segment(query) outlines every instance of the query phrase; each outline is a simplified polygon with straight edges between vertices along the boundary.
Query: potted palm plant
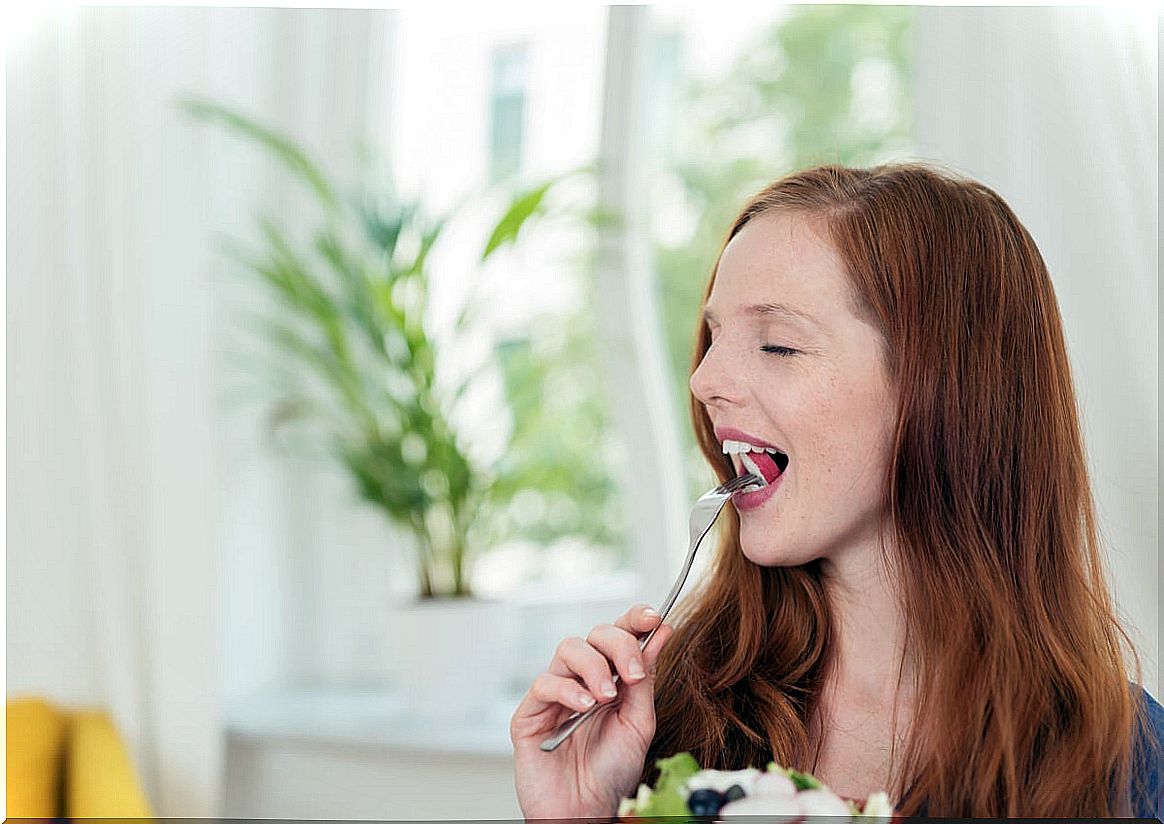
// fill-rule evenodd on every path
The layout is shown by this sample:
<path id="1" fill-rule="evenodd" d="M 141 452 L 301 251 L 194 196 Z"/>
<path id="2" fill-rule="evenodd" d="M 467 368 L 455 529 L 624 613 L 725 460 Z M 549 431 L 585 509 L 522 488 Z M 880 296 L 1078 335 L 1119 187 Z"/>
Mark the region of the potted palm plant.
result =
<path id="1" fill-rule="evenodd" d="M 304 252 L 269 218 L 260 219 L 264 245 L 256 251 L 231 242 L 228 253 L 273 297 L 278 310 L 253 319 L 250 324 L 295 377 L 274 401 L 272 423 L 308 422 L 329 453 L 346 469 L 362 497 L 413 538 L 417 579 L 417 599 L 392 614 L 394 670 L 412 697 L 440 705 L 444 696 L 469 696 L 489 693 L 489 681 L 504 678 L 506 629 L 498 623 L 509 616 L 474 596 L 469 574 L 472 556 L 497 525 L 489 518 L 529 482 L 587 476 L 587 461 L 578 455 L 543 449 L 535 459 L 484 466 L 472 459 L 454 422 L 454 409 L 479 373 L 470 370 L 451 385 L 438 379 L 441 347 L 425 325 L 429 304 L 429 257 L 449 219 L 428 217 L 418 204 L 368 194 L 343 198 L 320 169 L 294 142 L 236 111 L 203 99 L 186 99 L 181 105 L 192 115 L 255 142 L 306 186 L 320 206 L 321 221 Z M 518 238 L 524 225 L 546 212 L 547 195 L 556 179 L 515 194 L 490 232 L 479 259 L 483 262 Z M 590 466 L 591 493 L 602 499 L 614 492 L 609 479 Z M 472 324 L 474 304 L 470 299 L 455 322 L 454 336 Z M 466 691 L 454 675 L 468 673 L 476 687 Z M 517 420 L 514 441 L 522 440 L 522 420 Z M 488 629 L 488 643 L 476 635 Z"/>

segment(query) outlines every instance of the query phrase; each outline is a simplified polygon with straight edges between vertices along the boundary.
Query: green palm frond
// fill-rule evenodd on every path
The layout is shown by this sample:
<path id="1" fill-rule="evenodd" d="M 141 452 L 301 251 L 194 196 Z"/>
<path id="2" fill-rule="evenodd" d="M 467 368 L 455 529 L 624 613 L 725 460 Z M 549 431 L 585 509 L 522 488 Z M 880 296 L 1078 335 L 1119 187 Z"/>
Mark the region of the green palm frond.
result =
<path id="1" fill-rule="evenodd" d="M 540 411 L 536 385 L 551 365 L 525 363 L 508 383 L 516 446 L 497 467 L 476 465 L 465 450 L 450 415 L 476 374 L 471 373 L 450 393 L 437 389 L 438 347 L 426 326 L 430 256 L 448 226 L 448 216 L 430 216 L 416 203 L 375 197 L 366 192 L 342 199 L 316 164 L 288 138 L 227 107 L 200 99 L 186 99 L 181 106 L 195 118 L 220 125 L 261 147 L 310 188 L 324 209 L 325 220 L 301 250 L 271 215 L 258 217 L 259 247 L 231 240 L 223 246 L 227 255 L 267 297 L 270 310 L 242 315 L 240 327 L 274 359 L 272 402 L 266 418 L 270 434 L 301 429 L 347 470 L 359 495 L 416 536 L 422 596 L 469 594 L 466 574 L 470 536 L 503 534 L 506 506 L 521 489 L 540 484 L 553 495 L 601 494 L 606 479 L 576 444 L 563 452 L 559 444 L 570 442 L 550 416 Z M 482 261 L 504 246 L 515 244 L 527 223 L 544 215 L 553 180 L 516 194 L 489 234 Z M 466 332 L 475 320 L 471 298 L 455 324 L 456 335 Z M 433 581 L 451 576 L 456 592 L 437 593 Z M 495 525 L 481 525 L 484 518 L 496 518 Z"/>
<path id="2" fill-rule="evenodd" d="M 338 206 L 337 198 L 331 185 L 315 163 L 289 139 L 230 108 L 201 98 L 189 96 L 181 99 L 180 107 L 193 116 L 206 122 L 216 122 L 236 133 L 264 147 L 297 177 L 307 184 L 326 207 L 333 210 Z"/>

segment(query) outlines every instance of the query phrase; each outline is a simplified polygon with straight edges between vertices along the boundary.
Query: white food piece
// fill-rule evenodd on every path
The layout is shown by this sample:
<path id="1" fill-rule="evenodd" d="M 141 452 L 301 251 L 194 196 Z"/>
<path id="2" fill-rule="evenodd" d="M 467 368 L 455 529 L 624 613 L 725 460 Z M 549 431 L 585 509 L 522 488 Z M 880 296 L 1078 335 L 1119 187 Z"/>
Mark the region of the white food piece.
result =
<path id="1" fill-rule="evenodd" d="M 752 794 L 758 796 L 791 796 L 797 793 L 796 787 L 792 780 L 782 773 L 770 772 L 760 776 L 753 785 Z"/>
<path id="2" fill-rule="evenodd" d="M 756 466 L 750 457 L 746 454 L 741 454 L 740 457 L 741 462 L 749 472 L 759 478 L 760 486 L 767 486 L 768 484 L 761 471 Z"/>
<path id="3" fill-rule="evenodd" d="M 862 818 L 868 817 L 877 819 L 881 821 L 888 822 L 895 812 L 893 806 L 890 802 L 886 792 L 875 792 L 870 795 L 863 806 L 862 814 Z"/>
<path id="4" fill-rule="evenodd" d="M 824 789 L 815 789 L 798 792 L 797 797 L 801 810 L 805 815 L 836 816 L 851 817 L 852 812 L 848 804 L 830 790 Z"/>
<path id="5" fill-rule="evenodd" d="M 753 786 L 762 773 L 754 767 L 742 770 L 734 771 L 724 771 L 707 769 L 702 770 L 688 778 L 684 783 L 684 793 L 685 797 L 695 790 L 700 789 L 710 788 L 722 793 L 734 785 L 740 785 L 746 794 L 750 794 Z"/>
<path id="6" fill-rule="evenodd" d="M 648 784 L 645 783 L 641 783 L 638 789 L 637 795 L 634 803 L 639 807 L 644 806 L 650 799 L 652 795 L 652 791 Z"/>
<path id="7" fill-rule="evenodd" d="M 794 822 L 802 816 L 802 811 L 797 795 L 760 796 L 751 795 L 726 804 L 720 809 L 719 817 L 742 816 L 764 816 L 764 824 L 785 824 L 785 822 Z"/>

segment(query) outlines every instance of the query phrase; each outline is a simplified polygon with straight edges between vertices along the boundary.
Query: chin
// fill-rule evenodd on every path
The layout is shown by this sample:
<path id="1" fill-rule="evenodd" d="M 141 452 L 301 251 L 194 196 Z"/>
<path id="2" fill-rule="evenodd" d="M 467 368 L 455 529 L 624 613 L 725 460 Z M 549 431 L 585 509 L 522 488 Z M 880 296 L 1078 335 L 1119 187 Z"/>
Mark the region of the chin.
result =
<path id="1" fill-rule="evenodd" d="M 771 534 L 756 536 L 748 534 L 748 530 L 742 530 L 739 538 L 741 554 L 754 564 L 764 567 L 795 567 L 807 564 L 820 557 L 820 553 L 810 553 L 791 551 L 785 542 L 773 540 Z"/>
<path id="2" fill-rule="evenodd" d="M 751 562 L 760 566 L 788 566 L 794 564 L 786 555 L 777 544 L 766 541 L 754 541 L 741 534 L 740 541 L 741 552 Z"/>

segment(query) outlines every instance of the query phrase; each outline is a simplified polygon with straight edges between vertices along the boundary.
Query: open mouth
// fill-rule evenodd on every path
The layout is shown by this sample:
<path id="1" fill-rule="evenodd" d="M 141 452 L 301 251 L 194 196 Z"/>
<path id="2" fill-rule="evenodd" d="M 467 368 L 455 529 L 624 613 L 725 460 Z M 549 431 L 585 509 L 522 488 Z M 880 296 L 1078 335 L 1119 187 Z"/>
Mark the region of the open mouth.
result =
<path id="1" fill-rule="evenodd" d="M 771 484 L 787 470 L 789 459 L 785 453 L 773 447 L 762 447 L 741 441 L 725 440 L 722 446 L 724 454 L 728 454 L 738 475 L 749 473 L 762 477 L 765 485 Z"/>

